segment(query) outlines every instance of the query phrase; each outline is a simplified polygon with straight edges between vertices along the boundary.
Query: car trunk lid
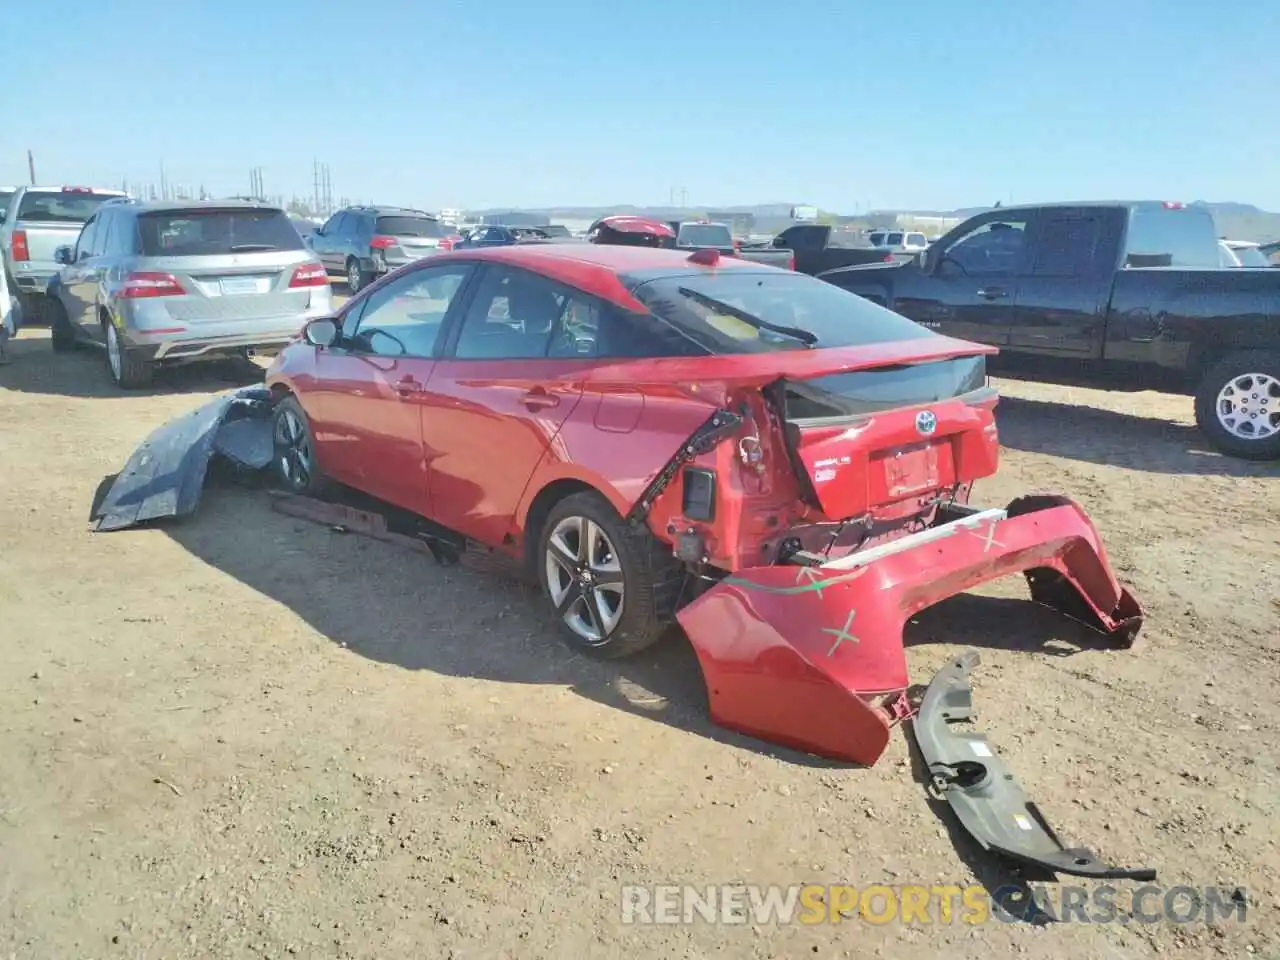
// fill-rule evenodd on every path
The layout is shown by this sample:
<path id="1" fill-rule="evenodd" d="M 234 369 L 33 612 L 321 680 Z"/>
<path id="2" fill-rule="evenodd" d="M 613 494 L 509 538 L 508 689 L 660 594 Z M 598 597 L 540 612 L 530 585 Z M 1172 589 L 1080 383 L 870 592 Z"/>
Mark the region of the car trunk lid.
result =
<path id="1" fill-rule="evenodd" d="M 905 501 L 918 501 L 986 473 L 988 459 L 993 467 L 995 437 L 990 411 L 996 396 L 986 385 L 985 357 L 978 355 L 899 363 L 802 379 L 782 378 L 768 390 L 784 416 L 784 430 L 792 463 L 810 502 L 831 519 L 849 518 Z"/>

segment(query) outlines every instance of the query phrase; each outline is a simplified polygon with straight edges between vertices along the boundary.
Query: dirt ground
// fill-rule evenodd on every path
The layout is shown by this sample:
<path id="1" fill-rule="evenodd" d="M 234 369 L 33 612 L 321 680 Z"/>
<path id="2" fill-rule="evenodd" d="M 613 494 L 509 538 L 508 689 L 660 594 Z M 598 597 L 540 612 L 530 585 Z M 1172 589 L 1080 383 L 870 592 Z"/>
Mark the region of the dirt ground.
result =
<path id="1" fill-rule="evenodd" d="M 95 535 L 86 524 L 94 489 L 153 427 L 230 385 L 205 372 L 181 372 L 148 393 L 118 394 L 96 354 L 53 355 L 44 330 L 24 330 L 0 376 L 0 637 L 0 958 L 335 957 L 339 958 L 816 957 L 1280 957 L 1276 676 L 1280 670 L 1280 468 L 1236 462 L 1207 452 L 1191 427 L 1186 399 L 1004 381 L 999 418 L 1006 455 L 1000 476 L 979 486 L 974 500 L 1000 505 L 1026 490 L 1058 490 L 1082 500 L 1099 526 L 1118 572 L 1148 609 L 1144 650 L 1104 650 L 1082 629 L 1026 602 L 1020 579 L 930 609 L 911 630 L 909 663 L 921 683 L 958 650 L 981 648 L 974 685 L 981 726 L 1063 838 L 1124 866 L 1156 866 L 1162 886 L 1240 885 L 1248 892 L 1247 922 L 878 924 L 856 917 L 837 925 L 622 925 L 621 884 L 983 884 L 993 890 L 1013 875 L 976 849 L 923 789 L 903 730 L 871 771 L 822 763 L 712 727 L 695 659 L 679 635 L 635 660 L 606 666 L 570 655 L 536 596 L 496 578 L 272 512 L 261 490 L 211 487 L 196 517 L 171 527 Z"/>

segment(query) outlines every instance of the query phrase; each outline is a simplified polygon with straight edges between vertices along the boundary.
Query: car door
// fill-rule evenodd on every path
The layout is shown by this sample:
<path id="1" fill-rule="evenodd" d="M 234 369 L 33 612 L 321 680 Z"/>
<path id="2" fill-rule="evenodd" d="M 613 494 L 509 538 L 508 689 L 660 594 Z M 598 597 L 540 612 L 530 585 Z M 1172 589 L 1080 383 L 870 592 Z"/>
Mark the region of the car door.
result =
<path id="1" fill-rule="evenodd" d="M 99 211 L 87 220 L 79 235 L 73 248 L 72 263 L 64 267 L 61 272 L 62 301 L 71 324 L 78 328 L 82 334 L 95 335 L 93 331 L 98 326 L 95 306 L 96 294 L 94 264 L 100 225 L 104 219 L 105 211 Z"/>
<path id="2" fill-rule="evenodd" d="M 1027 240 L 1033 217 L 1030 211 L 997 211 L 973 220 L 970 227 L 930 255 L 925 272 L 900 296 L 895 296 L 894 309 L 916 321 L 949 336 L 998 346 L 1008 344 L 1019 283 L 1028 268 L 1030 245 Z"/>
<path id="3" fill-rule="evenodd" d="M 515 516 L 524 490 L 538 463 L 583 394 L 582 373 L 595 361 L 579 347 L 592 339 L 573 331 L 598 325 L 598 305 L 587 295 L 519 268 L 490 265 L 476 279 L 474 293 L 465 311 L 453 319 L 443 355 L 434 368 L 423 403 L 423 437 L 434 520 L 482 543 L 496 546 L 515 531 Z"/>
<path id="4" fill-rule="evenodd" d="M 1123 211 L 1116 208 L 1048 208 L 1038 216 L 1031 239 L 1033 255 L 1029 271 L 1018 282 L 1009 345 L 1021 352 L 1051 356 L 1100 357 L 1105 337 L 1106 315 L 1122 229 Z"/>
<path id="5" fill-rule="evenodd" d="M 311 247 L 329 272 L 337 272 L 342 270 L 344 266 L 344 259 L 335 254 L 335 249 L 340 240 L 342 224 L 346 217 L 345 212 L 338 212 L 330 217 L 313 235 L 311 241 Z"/>
<path id="6" fill-rule="evenodd" d="M 428 487 L 422 442 L 422 400 L 433 369 L 441 330 L 474 268 L 470 263 L 453 263 L 417 269 L 367 293 L 344 314 L 341 338 L 329 349 L 316 348 L 315 379 L 304 391 L 304 404 L 313 425 L 319 459 L 334 479 L 395 505 L 422 515 L 429 515 Z"/>

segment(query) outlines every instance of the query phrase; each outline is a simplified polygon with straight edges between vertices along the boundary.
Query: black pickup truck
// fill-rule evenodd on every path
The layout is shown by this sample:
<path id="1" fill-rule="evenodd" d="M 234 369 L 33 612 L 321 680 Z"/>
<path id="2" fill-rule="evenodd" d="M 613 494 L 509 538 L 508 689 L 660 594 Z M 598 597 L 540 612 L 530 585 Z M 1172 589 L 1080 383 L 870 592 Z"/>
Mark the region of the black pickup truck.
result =
<path id="1" fill-rule="evenodd" d="M 1280 271 L 1221 269 L 1214 219 L 1204 206 L 1145 201 L 1000 207 L 972 217 L 948 232 L 920 255 L 902 263 L 843 268 L 819 274 L 820 278 L 885 306 L 941 333 L 999 346 L 1002 364 L 1043 371 L 1051 381 L 1063 367 L 1101 385 L 1135 388 L 1157 382 L 1194 397 L 1196 422 L 1207 439 L 1223 453 L 1253 460 L 1280 459 Z"/>
<path id="2" fill-rule="evenodd" d="M 885 250 L 872 247 L 845 246 L 832 243 L 832 226 L 820 224 L 796 224 L 785 229 L 770 240 L 759 244 L 743 244 L 741 250 L 742 254 L 766 250 L 791 250 L 794 254 L 794 270 L 811 275 L 818 275 L 826 271 L 853 265 L 895 262 L 905 258 Z"/>

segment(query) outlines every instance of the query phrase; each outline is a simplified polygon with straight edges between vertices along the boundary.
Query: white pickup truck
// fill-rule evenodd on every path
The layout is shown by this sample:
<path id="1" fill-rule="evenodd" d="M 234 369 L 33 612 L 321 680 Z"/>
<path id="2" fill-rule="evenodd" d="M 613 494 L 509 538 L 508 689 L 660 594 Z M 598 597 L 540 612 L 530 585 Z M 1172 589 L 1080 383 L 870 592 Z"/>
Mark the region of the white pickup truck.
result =
<path id="1" fill-rule="evenodd" d="M 126 195 L 120 191 L 88 187 L 57 186 L 53 187 L 27 186 L 17 188 L 7 202 L 5 214 L 0 223 L 0 256 L 11 293 L 22 302 L 25 318 L 31 322 L 40 318 L 49 280 L 61 269 L 53 254 L 59 246 L 74 246 L 84 224 L 100 205 L 108 200 Z"/>

